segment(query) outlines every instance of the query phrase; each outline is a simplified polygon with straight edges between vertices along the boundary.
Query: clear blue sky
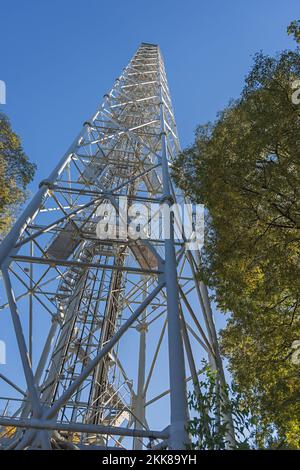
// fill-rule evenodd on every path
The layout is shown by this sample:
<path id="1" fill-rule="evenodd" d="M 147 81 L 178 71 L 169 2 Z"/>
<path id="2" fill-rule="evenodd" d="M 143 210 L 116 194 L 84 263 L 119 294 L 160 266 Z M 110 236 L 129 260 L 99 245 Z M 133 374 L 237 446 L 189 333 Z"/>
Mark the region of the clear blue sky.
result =
<path id="1" fill-rule="evenodd" d="M 7 83 L 7 105 L 1 107 L 11 118 L 14 127 L 21 137 L 27 154 L 39 167 L 32 189 L 36 188 L 39 181 L 47 176 L 54 163 L 64 152 L 80 129 L 81 125 L 93 112 L 141 41 L 159 43 L 163 52 L 181 140 L 183 147 L 191 143 L 196 125 L 214 118 L 217 111 L 225 105 L 231 97 L 237 97 L 242 87 L 243 79 L 250 67 L 252 54 L 261 49 L 269 54 L 293 45 L 293 40 L 286 35 L 286 27 L 290 21 L 299 17 L 299 0 L 293 0 L 153 0 L 149 1 L 125 0 L 106 1 L 96 0 L 12 0 L 0 3 L 0 43 L 1 47 L 0 78 Z"/>

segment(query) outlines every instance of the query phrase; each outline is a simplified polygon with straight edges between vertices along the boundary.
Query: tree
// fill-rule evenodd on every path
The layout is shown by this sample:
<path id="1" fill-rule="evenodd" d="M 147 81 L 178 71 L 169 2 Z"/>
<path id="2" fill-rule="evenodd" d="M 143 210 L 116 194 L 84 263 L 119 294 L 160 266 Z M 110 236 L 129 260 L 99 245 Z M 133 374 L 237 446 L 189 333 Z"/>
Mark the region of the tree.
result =
<path id="1" fill-rule="evenodd" d="M 0 112 L 0 237 L 7 231 L 11 224 L 18 206 L 23 202 L 26 195 L 26 187 L 32 179 L 36 168 L 34 164 L 30 163 L 22 148 L 19 137 L 13 132 L 8 118 L 4 113 Z"/>
<path id="2" fill-rule="evenodd" d="M 228 435 L 230 431 L 226 421 L 219 418 L 231 412 L 232 418 L 235 430 L 235 448 L 241 450 L 249 450 L 253 444 L 253 420 L 240 395 L 233 385 L 230 389 L 227 385 L 226 390 L 221 390 L 217 383 L 218 383 L 215 372 L 214 373 L 206 362 L 199 373 L 204 378 L 195 389 L 199 393 L 194 392 L 189 394 L 189 407 L 191 411 L 191 418 L 188 422 L 187 430 L 191 440 L 189 447 L 194 450 L 217 450 L 232 449 Z M 229 397 L 226 404 L 223 399 L 224 394 Z"/>
<path id="3" fill-rule="evenodd" d="M 294 344 L 300 337 L 300 107 L 292 103 L 293 82 L 300 77 L 300 54 L 298 49 L 294 51 L 285 51 L 275 57 L 264 56 L 261 52 L 255 56 L 254 64 L 247 78 L 240 98 L 232 102 L 218 116 L 215 122 L 200 126 L 197 130 L 195 143 L 180 155 L 174 165 L 174 178 L 179 186 L 196 201 L 205 204 L 208 213 L 206 238 L 203 254 L 203 267 L 200 274 L 215 292 L 215 299 L 220 310 L 229 314 L 229 321 L 221 336 L 223 353 L 229 360 L 229 369 L 252 415 L 256 417 L 258 445 L 262 447 L 273 444 L 300 449 L 300 361 L 292 361 Z"/>
<path id="4" fill-rule="evenodd" d="M 300 44 L 300 20 L 295 20 L 291 22 L 287 29 L 288 36 L 289 35 L 293 35 L 295 41 L 299 44 Z"/>

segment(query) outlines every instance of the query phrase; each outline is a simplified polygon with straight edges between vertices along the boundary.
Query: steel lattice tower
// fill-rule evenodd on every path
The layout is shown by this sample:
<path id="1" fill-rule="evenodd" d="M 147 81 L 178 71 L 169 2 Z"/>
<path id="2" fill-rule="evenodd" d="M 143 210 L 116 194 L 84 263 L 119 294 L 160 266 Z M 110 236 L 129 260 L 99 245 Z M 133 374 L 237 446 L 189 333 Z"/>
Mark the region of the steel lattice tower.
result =
<path id="1" fill-rule="evenodd" d="M 173 185 L 170 176 L 171 163 L 180 148 L 162 56 L 158 46 L 143 42 L 92 118 L 84 124 L 82 131 L 48 178 L 40 183 L 39 189 L 1 245 L 0 256 L 3 280 L 1 314 L 5 330 L 12 329 L 15 340 L 10 340 L 7 348 L 8 362 L 13 356 L 18 371 L 10 376 L 1 374 L 1 431 L 0 444 L 2 448 L 132 448 L 139 449 L 167 447 L 171 449 L 183 449 L 188 441 L 185 428 L 188 417 L 187 388 L 199 391 L 198 373 L 202 357 L 207 357 L 217 372 L 220 384 L 224 384 L 225 380 L 207 288 L 196 276 L 201 261 L 200 252 L 187 250 L 185 241 L 176 242 L 174 238 L 174 218 L 170 222 L 170 237 L 166 239 L 98 239 L 96 231 L 98 209 L 109 201 L 118 211 L 118 197 L 127 196 L 128 204 L 182 203 L 183 197 Z"/>

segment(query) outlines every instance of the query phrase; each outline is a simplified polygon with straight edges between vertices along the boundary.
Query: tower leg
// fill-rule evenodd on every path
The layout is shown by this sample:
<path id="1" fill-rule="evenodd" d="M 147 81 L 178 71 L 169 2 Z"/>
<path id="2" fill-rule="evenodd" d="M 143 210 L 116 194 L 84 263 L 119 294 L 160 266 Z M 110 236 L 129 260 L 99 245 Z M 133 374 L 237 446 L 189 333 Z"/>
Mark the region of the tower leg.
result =
<path id="1" fill-rule="evenodd" d="M 147 327 L 145 318 L 146 316 L 146 311 L 145 309 L 141 316 L 141 323 L 139 326 L 140 337 L 139 350 L 138 378 L 137 394 L 135 398 L 135 417 L 136 415 L 135 429 L 142 429 L 145 422 L 145 395 L 144 391 L 145 379 L 146 355 L 146 333 Z M 142 438 L 135 438 L 134 443 L 134 450 L 142 450 L 143 446 L 143 442 Z M 145 282 L 145 286 L 143 294 L 143 300 L 145 300 L 147 293 L 147 282 Z"/>
<path id="2" fill-rule="evenodd" d="M 178 450 L 185 449 L 188 443 L 188 435 L 186 428 L 188 417 L 187 390 L 186 390 L 183 342 L 181 331 L 178 284 L 177 277 L 177 268 L 175 247 L 174 240 L 174 218 L 170 213 L 170 217 L 164 217 L 164 223 L 169 220 L 169 227 L 165 227 L 165 256 L 164 271 L 166 288 L 167 300 L 168 335 L 170 390 L 170 408 L 171 414 L 170 429 L 169 448 Z M 160 113 L 161 117 L 162 166 L 163 194 L 164 201 L 168 206 L 168 210 L 172 206 L 173 200 L 170 189 L 170 184 L 169 165 L 167 155 L 167 142 L 165 126 L 163 98 L 161 93 Z"/>
<path id="3" fill-rule="evenodd" d="M 137 394 L 135 398 L 135 415 L 136 419 L 135 424 L 135 429 L 143 429 L 145 422 L 145 396 L 144 392 L 145 378 L 146 354 L 146 324 L 143 317 L 142 319 L 142 323 L 140 326 L 140 335 L 139 358 L 138 383 Z M 136 438 L 134 441 L 134 450 L 142 450 L 143 446 L 143 438 Z M 145 316 L 145 313 L 142 314 Z"/>
<path id="4" fill-rule="evenodd" d="M 172 233 L 170 240 L 165 240 L 165 271 L 167 298 L 168 320 L 168 336 L 169 358 L 170 389 L 171 417 L 169 447 L 176 450 L 185 449 L 189 439 L 186 429 L 188 415 L 187 396 L 186 392 L 183 344 L 182 340 L 179 309 L 179 299 L 176 272 L 176 263 L 174 245 L 172 239 L 175 235 Z"/>

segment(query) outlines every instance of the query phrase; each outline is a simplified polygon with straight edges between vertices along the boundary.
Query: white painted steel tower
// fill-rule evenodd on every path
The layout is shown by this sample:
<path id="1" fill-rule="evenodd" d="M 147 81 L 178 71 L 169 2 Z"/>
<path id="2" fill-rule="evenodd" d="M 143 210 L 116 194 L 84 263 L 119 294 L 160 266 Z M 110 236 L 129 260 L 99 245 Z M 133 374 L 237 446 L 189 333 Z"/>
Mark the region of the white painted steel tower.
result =
<path id="1" fill-rule="evenodd" d="M 120 195 L 131 211 L 140 205 L 184 203 L 183 195 L 173 186 L 170 175 L 172 160 L 180 150 L 175 121 L 161 52 L 157 45 L 142 43 L 92 118 L 84 123 L 83 129 L 48 178 L 40 183 L 39 189 L 1 245 L 0 256 L 3 286 L 1 290 L 1 324 L 7 340 L 7 360 L 14 364 L 14 368 L 0 375 L 0 448 L 24 449 L 29 448 L 116 448 L 136 449 L 157 448 L 184 449 L 189 439 L 185 429 L 188 417 L 187 390 L 199 387 L 198 376 L 202 358 L 206 357 L 217 371 L 220 383 L 224 383 L 224 376 L 207 288 L 196 276 L 201 259 L 198 251 L 187 249 L 187 239 L 176 241 L 174 235 L 174 217 L 170 221 L 170 236 L 165 239 L 148 233 L 143 238 L 133 239 L 124 235 L 118 238 L 109 233 L 105 239 L 97 237 L 97 225 L 102 208 L 109 203 L 116 211 L 119 227 L 123 222 L 120 206 Z"/>

